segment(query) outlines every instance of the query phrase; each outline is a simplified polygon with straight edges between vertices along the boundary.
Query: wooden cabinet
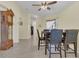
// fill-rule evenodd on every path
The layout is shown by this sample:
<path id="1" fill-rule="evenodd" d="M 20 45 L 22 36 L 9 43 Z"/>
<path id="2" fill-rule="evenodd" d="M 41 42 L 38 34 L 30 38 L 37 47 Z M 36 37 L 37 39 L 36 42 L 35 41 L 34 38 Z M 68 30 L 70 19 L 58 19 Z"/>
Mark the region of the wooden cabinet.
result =
<path id="1" fill-rule="evenodd" d="M 0 11 L 0 49 L 3 50 L 7 49 L 13 46 L 13 34 L 12 36 L 13 32 L 13 20 L 14 12 L 13 14 L 12 10 L 8 10 L 6 11 Z"/>

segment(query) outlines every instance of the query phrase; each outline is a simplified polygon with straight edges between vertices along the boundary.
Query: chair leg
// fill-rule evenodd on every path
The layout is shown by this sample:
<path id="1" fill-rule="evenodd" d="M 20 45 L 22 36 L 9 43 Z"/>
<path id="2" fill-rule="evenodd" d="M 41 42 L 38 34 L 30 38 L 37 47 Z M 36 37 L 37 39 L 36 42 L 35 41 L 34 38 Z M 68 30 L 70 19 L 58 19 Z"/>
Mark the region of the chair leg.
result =
<path id="1" fill-rule="evenodd" d="M 77 43 L 74 43 L 74 49 L 75 57 L 77 57 Z"/>
<path id="2" fill-rule="evenodd" d="M 75 49 L 76 47 L 75 53 L 75 57 L 77 57 L 77 42 L 75 46 L 76 46 Z"/>
<path id="3" fill-rule="evenodd" d="M 51 58 L 51 53 L 49 53 L 49 58 Z"/>
<path id="4" fill-rule="evenodd" d="M 51 58 L 51 43 L 49 46 L 49 58 Z"/>
<path id="5" fill-rule="evenodd" d="M 45 44 L 45 55 L 47 55 L 47 48 Z"/>
<path id="6" fill-rule="evenodd" d="M 51 58 L 51 51 L 49 51 L 49 58 Z"/>
<path id="7" fill-rule="evenodd" d="M 40 48 L 40 39 L 38 42 L 38 51 Z"/>
<path id="8" fill-rule="evenodd" d="M 60 46 L 60 57 L 62 58 L 61 47 L 61 43 Z"/>
<path id="9" fill-rule="evenodd" d="M 69 47 L 69 46 L 67 43 L 66 48 L 67 51 Z"/>
<path id="10" fill-rule="evenodd" d="M 75 46 L 76 46 L 76 58 L 77 56 L 77 42 Z"/>
<path id="11" fill-rule="evenodd" d="M 64 53 L 65 57 L 66 59 L 66 52 L 67 46 L 68 45 L 64 44 L 64 51 L 65 55 Z"/>
<path id="12" fill-rule="evenodd" d="M 65 59 L 66 57 L 66 50 L 64 51 L 65 53 Z"/>
<path id="13" fill-rule="evenodd" d="M 55 46 L 55 52 L 56 50 L 56 44 Z"/>
<path id="14" fill-rule="evenodd" d="M 45 46 L 45 55 L 47 55 L 47 46 Z"/>
<path id="15" fill-rule="evenodd" d="M 47 55 L 47 47 L 48 45 L 47 40 L 45 40 L 45 55 Z"/>

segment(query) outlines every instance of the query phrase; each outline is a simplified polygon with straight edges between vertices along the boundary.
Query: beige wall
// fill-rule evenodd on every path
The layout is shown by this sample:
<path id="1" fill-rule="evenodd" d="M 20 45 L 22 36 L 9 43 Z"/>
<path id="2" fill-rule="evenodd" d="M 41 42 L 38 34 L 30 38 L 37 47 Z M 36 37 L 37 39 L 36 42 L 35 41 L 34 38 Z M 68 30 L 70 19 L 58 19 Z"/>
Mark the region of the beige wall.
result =
<path id="1" fill-rule="evenodd" d="M 73 29 L 71 28 L 78 29 L 79 29 L 79 2 L 77 2 L 70 7 L 62 12 L 58 17 L 58 28 L 62 28 L 71 29 L 69 28 Z"/>
<path id="2" fill-rule="evenodd" d="M 23 9 L 21 14 L 22 14 L 20 21 L 18 22 L 22 21 L 20 22 L 23 22 L 23 25 L 19 25 L 19 39 L 28 39 L 30 37 L 28 37 L 30 34 L 29 29 L 30 25 L 29 27 L 30 23 L 30 19 L 31 21 L 30 16 L 31 15 L 27 13 L 29 12 L 22 12 L 24 11 Z M 28 34 L 29 34 L 29 35 L 28 36 Z"/>

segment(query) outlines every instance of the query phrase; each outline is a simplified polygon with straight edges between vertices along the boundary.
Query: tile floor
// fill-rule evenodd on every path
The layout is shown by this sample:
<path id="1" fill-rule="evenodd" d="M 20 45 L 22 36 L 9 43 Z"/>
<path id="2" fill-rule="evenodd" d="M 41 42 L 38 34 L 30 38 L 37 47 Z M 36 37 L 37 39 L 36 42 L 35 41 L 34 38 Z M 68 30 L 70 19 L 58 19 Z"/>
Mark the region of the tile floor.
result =
<path id="1" fill-rule="evenodd" d="M 14 46 L 7 50 L 1 51 L 0 52 L 0 58 L 48 58 L 48 53 L 47 55 L 43 54 L 46 53 L 44 51 L 44 47 L 41 47 L 39 51 L 38 50 L 37 48 L 37 43 L 34 43 L 33 40 L 34 39 L 25 39 L 27 40 L 22 39 L 21 41 L 20 39 L 20 43 L 14 44 Z M 53 53 L 52 58 L 59 58 L 60 57 L 59 54 L 54 54 Z M 74 58 L 75 57 L 74 54 L 68 54 L 67 57 L 70 58 Z M 63 53 L 63 57 L 64 59 L 64 55 Z M 79 55 L 78 53 L 78 57 L 79 59 Z M 35 46 L 34 44 L 35 44 L 36 44 Z"/>

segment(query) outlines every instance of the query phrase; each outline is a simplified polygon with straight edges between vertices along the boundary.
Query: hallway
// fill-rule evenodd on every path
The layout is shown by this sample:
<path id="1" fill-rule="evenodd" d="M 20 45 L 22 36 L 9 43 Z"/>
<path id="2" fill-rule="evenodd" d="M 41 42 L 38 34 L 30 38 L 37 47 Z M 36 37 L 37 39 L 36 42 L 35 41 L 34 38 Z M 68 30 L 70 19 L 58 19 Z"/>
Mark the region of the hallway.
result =
<path id="1" fill-rule="evenodd" d="M 9 49 L 4 51 L 0 51 L 0 57 L 3 58 L 48 58 L 48 53 L 47 55 L 43 54 L 46 53 L 44 51 L 44 47 L 41 47 L 39 51 L 38 52 L 37 45 L 34 45 L 33 40 L 34 39 L 30 39 L 24 40 L 23 39 L 19 41 L 21 42 L 16 44 L 15 43 L 14 47 L 13 47 Z M 58 55 L 53 54 L 52 57 L 53 58 L 59 58 L 60 57 L 58 53 Z M 68 57 L 74 58 L 74 54 L 67 54 L 67 58 Z M 79 55 L 78 53 L 78 57 L 79 59 Z M 36 42 L 35 44 L 37 44 Z M 64 55 L 63 56 L 64 58 Z"/>

